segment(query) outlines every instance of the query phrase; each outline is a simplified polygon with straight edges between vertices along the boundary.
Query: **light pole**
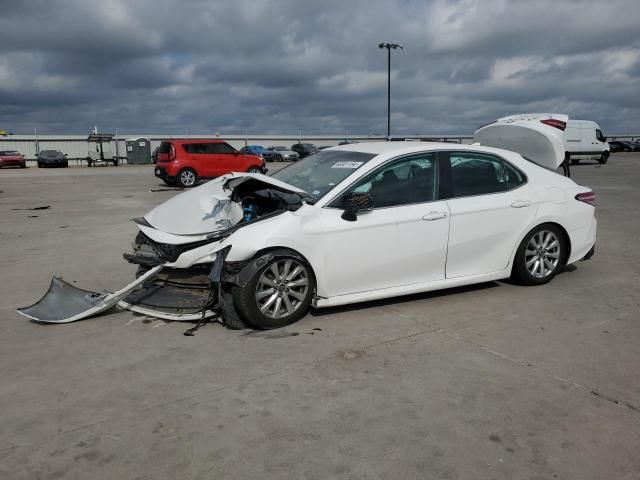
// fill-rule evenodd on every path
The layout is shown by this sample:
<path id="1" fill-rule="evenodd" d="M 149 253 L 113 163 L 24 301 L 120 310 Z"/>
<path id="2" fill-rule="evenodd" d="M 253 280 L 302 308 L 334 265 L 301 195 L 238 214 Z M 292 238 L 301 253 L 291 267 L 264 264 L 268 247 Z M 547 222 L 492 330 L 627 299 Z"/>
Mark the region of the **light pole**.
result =
<path id="1" fill-rule="evenodd" d="M 390 133 L 390 80 L 390 69 L 391 49 L 403 49 L 403 45 L 399 44 L 391 43 L 380 43 L 379 46 L 380 49 L 387 49 L 388 53 L 388 58 L 387 93 L 387 141 L 390 141 L 391 138 Z"/>

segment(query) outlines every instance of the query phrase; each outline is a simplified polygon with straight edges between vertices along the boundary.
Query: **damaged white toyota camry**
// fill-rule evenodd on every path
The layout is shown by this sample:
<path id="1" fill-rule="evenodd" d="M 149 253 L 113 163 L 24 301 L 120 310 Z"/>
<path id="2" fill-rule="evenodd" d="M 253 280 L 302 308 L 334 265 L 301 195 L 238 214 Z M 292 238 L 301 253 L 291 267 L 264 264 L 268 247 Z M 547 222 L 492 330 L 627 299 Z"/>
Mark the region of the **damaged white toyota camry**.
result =
<path id="1" fill-rule="evenodd" d="M 132 253 L 124 254 L 127 261 L 139 266 L 138 279 L 115 293 L 85 292 L 55 277 L 47 294 L 38 303 L 18 311 L 36 321 L 61 323 L 82 319 L 115 306 L 169 320 L 195 320 L 218 316 L 228 327 L 269 329 L 291 324 L 304 316 L 311 307 L 321 308 L 513 277 L 522 284 L 537 285 L 550 281 L 562 266 L 592 256 L 596 239 L 596 224 L 593 192 L 552 171 L 565 160 L 562 135 L 536 117 L 506 123 L 498 121 L 479 130 L 476 137 L 483 144 L 461 145 L 445 143 L 399 142 L 358 143 L 324 150 L 271 175 L 231 173 L 178 195 L 136 220 L 139 230 Z"/>

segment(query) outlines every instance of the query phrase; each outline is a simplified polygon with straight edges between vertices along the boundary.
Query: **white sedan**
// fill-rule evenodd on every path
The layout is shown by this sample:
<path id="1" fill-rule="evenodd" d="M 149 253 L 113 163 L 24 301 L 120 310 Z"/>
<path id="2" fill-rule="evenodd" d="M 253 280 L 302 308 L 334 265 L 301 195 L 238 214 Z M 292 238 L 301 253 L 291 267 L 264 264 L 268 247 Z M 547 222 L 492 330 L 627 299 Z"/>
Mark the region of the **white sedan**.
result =
<path id="1" fill-rule="evenodd" d="M 230 174 L 183 193 L 158 206 L 136 222 L 140 230 L 134 253 L 125 256 L 130 262 L 140 265 L 140 278 L 120 291 L 97 298 L 85 307 L 75 300 L 59 305 L 53 300 L 63 286 L 67 295 L 75 287 L 54 285 L 40 302 L 20 312 L 36 320 L 58 322 L 77 320 L 119 303 L 123 308 L 174 320 L 190 320 L 218 314 L 229 327 L 277 328 L 299 320 L 313 307 L 322 308 L 508 278 L 530 286 L 548 283 L 563 266 L 593 255 L 597 225 L 592 191 L 514 152 L 480 145 L 455 145 L 447 143 L 379 142 L 353 144 L 327 149 L 295 163 L 269 177 L 259 174 Z M 555 141 L 542 135 L 544 142 Z M 527 152 L 535 157 L 535 148 Z"/>

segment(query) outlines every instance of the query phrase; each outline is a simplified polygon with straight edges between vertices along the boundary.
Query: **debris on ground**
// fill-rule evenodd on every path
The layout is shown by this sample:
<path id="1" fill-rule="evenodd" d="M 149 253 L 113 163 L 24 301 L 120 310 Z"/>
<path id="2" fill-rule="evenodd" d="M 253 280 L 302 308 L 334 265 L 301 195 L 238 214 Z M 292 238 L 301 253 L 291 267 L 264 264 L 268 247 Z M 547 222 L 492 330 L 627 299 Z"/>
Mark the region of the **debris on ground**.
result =
<path id="1" fill-rule="evenodd" d="M 49 204 L 45 206 L 30 207 L 24 208 L 12 208 L 11 210 L 17 211 L 22 210 L 32 211 L 37 210 L 45 210 L 50 208 Z"/>

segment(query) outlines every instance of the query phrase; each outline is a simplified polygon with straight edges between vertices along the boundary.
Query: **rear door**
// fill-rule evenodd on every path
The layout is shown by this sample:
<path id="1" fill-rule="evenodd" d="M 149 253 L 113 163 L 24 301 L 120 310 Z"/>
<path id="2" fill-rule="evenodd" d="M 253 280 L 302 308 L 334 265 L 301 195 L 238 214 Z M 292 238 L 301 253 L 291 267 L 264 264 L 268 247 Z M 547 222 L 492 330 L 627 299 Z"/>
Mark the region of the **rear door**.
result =
<path id="1" fill-rule="evenodd" d="M 534 218 L 537 207 L 536 199 L 526 181 L 526 176 L 507 162 L 497 156 L 471 151 L 452 152 L 445 153 L 441 158 L 441 167 L 450 187 L 446 194 L 448 207 L 451 215 L 446 270 L 446 278 L 452 278 L 496 272 L 506 268 L 520 236 Z"/>

